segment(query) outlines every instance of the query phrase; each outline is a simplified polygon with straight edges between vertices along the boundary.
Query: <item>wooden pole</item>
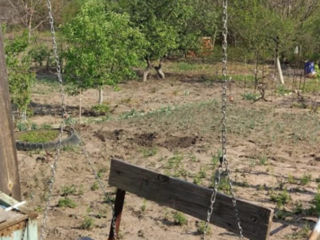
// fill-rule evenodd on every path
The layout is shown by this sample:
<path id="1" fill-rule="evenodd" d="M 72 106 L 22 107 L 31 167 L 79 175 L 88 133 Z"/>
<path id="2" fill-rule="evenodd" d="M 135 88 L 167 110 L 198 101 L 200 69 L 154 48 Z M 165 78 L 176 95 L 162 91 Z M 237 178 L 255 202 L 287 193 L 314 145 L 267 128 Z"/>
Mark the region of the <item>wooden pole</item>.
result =
<path id="1" fill-rule="evenodd" d="M 115 204 L 114 209 L 114 214 L 111 223 L 109 236 L 108 240 L 114 240 L 119 239 L 118 237 L 119 233 L 121 218 L 122 213 L 123 209 L 125 196 L 126 192 L 120 189 L 117 189 Z"/>
<path id="2" fill-rule="evenodd" d="M 8 78 L 6 70 L 3 42 L 1 26 L 0 27 L 0 190 L 10 196 L 20 201 L 21 199 L 20 183 L 19 178 L 18 165 L 15 142 L 13 130 L 13 125 L 11 117 L 11 106 L 9 96 Z"/>
<path id="3" fill-rule="evenodd" d="M 309 240 L 318 240 L 320 237 L 320 217 L 312 233 L 309 238 Z"/>

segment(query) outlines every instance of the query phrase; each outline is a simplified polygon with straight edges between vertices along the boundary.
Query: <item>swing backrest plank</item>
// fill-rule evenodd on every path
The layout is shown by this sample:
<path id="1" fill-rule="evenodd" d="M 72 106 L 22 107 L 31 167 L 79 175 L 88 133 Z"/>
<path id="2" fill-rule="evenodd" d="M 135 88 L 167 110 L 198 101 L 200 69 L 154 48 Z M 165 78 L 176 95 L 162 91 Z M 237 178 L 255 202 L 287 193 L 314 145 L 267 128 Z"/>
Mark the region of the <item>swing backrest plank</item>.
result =
<path id="1" fill-rule="evenodd" d="M 207 217 L 207 213 L 210 202 L 210 197 L 212 193 L 212 189 L 202 187 L 188 182 L 173 178 L 139 167 L 127 163 L 120 160 L 112 159 L 109 180 L 110 185 L 137 195 L 141 197 L 169 207 L 205 221 Z M 237 204 L 241 220 L 244 236 L 250 239 L 257 240 L 268 239 L 273 213 L 271 209 L 259 206 L 244 200 L 237 200 Z M 213 224 L 226 229 L 234 233 L 238 233 L 238 227 L 235 219 L 234 209 L 232 203 L 232 198 L 218 192 L 212 217 L 210 221 Z"/>

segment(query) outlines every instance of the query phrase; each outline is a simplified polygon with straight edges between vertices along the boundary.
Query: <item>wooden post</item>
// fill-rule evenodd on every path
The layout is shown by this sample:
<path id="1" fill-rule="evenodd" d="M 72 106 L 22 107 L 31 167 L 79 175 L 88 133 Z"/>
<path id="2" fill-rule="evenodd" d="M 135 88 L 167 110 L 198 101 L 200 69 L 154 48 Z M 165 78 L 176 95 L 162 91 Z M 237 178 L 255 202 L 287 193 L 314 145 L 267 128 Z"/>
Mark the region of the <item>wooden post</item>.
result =
<path id="1" fill-rule="evenodd" d="M 18 164 L 15 143 L 14 135 L 13 130 L 13 125 L 11 117 L 11 106 L 9 96 L 8 78 L 6 70 L 3 42 L 1 26 L 0 27 L 0 190 L 17 200 L 21 200 L 20 183 L 18 169 Z"/>
<path id="2" fill-rule="evenodd" d="M 120 226 L 121 218 L 124 202 L 126 192 L 120 189 L 117 189 L 115 204 L 114 209 L 114 214 L 111 223 L 110 231 L 108 240 L 114 240 L 118 239 L 118 237 Z"/>
<path id="3" fill-rule="evenodd" d="M 320 237 L 320 217 L 315 227 L 314 228 L 314 229 L 309 238 L 309 240 L 318 240 Z"/>

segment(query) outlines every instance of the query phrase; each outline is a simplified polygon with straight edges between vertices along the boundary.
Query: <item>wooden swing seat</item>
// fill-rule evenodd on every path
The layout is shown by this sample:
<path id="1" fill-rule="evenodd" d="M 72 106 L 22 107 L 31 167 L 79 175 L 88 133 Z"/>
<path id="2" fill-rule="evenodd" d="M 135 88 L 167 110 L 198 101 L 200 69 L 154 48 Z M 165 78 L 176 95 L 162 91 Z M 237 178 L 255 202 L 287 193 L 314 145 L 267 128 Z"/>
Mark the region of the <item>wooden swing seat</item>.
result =
<path id="1" fill-rule="evenodd" d="M 179 179 L 173 178 L 139 167 L 127 163 L 120 160 L 112 159 L 109 180 L 109 185 L 117 187 L 117 195 L 116 195 L 114 216 L 115 224 L 115 229 L 111 228 L 109 236 L 109 240 L 114 240 L 119 230 L 122 210 L 126 191 L 138 195 L 138 196 L 165 206 L 169 207 L 205 221 L 207 217 L 207 213 L 210 203 L 210 198 L 212 193 L 212 189 L 199 186 Z M 237 205 L 241 222 L 244 237 L 254 240 L 259 240 L 268 239 L 273 213 L 271 209 L 259 206 L 244 200 L 237 200 Z M 213 214 L 210 223 L 226 229 L 234 233 L 238 233 L 238 227 L 235 219 L 234 210 L 231 197 L 221 193 L 217 193 L 217 197 L 214 206 Z"/>

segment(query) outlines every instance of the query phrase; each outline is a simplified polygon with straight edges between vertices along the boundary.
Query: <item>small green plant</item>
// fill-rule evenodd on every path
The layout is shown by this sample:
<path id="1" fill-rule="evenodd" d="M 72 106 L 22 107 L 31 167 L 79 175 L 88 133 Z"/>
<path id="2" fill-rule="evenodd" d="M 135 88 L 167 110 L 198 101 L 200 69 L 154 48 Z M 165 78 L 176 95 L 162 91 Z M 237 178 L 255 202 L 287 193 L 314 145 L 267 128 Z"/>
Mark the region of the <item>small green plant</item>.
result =
<path id="1" fill-rule="evenodd" d="M 102 104 L 100 105 L 95 105 L 91 107 L 91 111 L 96 115 L 106 115 L 110 113 L 110 106 L 107 104 Z"/>
<path id="2" fill-rule="evenodd" d="M 203 234 L 207 233 L 205 234 L 210 235 L 211 233 L 211 229 L 209 225 L 207 226 L 206 222 L 204 221 L 197 221 L 196 224 L 198 234 Z"/>
<path id="3" fill-rule="evenodd" d="M 27 122 L 23 121 L 19 121 L 16 126 L 19 131 L 27 131 L 29 128 L 29 126 Z"/>
<path id="4" fill-rule="evenodd" d="M 294 240 L 303 239 L 307 239 L 310 233 L 311 229 L 309 224 L 306 224 L 298 231 L 288 235 L 287 238 L 290 239 Z"/>
<path id="5" fill-rule="evenodd" d="M 65 197 L 71 195 L 75 195 L 77 192 L 76 186 L 72 184 L 71 186 L 63 186 L 61 190 L 61 196 Z"/>
<path id="6" fill-rule="evenodd" d="M 267 165 L 268 161 L 268 157 L 265 155 L 263 155 L 259 157 L 259 165 Z"/>
<path id="7" fill-rule="evenodd" d="M 182 226 L 183 225 L 187 224 L 187 220 L 184 214 L 180 212 L 178 212 L 177 211 L 173 213 L 173 219 L 175 224 L 178 225 Z"/>
<path id="8" fill-rule="evenodd" d="M 297 182 L 296 178 L 294 176 L 290 175 L 289 175 L 287 179 L 288 181 L 288 183 L 292 184 L 296 184 Z"/>
<path id="9" fill-rule="evenodd" d="M 301 202 L 296 202 L 295 205 L 294 211 L 293 209 L 294 214 L 300 214 L 304 212 L 304 210 Z"/>
<path id="10" fill-rule="evenodd" d="M 251 101 L 255 101 L 259 99 L 261 97 L 260 94 L 252 93 L 244 93 L 243 95 L 242 93 L 242 97 L 244 100 Z"/>
<path id="11" fill-rule="evenodd" d="M 291 199 L 291 198 L 288 192 L 286 191 L 288 190 L 283 190 L 282 192 L 278 193 L 272 193 L 270 197 L 270 200 L 276 203 L 277 203 L 277 207 L 280 208 L 281 208 L 288 203 Z"/>
<path id="12" fill-rule="evenodd" d="M 93 191 L 95 191 L 99 189 L 99 185 L 97 181 L 93 183 L 90 189 Z"/>
<path id="13" fill-rule="evenodd" d="M 292 213 L 285 210 L 279 209 L 281 210 L 277 210 L 275 213 L 275 218 L 281 220 L 287 220 L 285 219 L 289 217 L 292 216 Z"/>
<path id="14" fill-rule="evenodd" d="M 157 148 L 153 147 L 151 148 L 143 148 L 142 147 L 141 152 L 144 158 L 146 158 L 154 156 L 157 154 Z"/>
<path id="15" fill-rule="evenodd" d="M 40 128 L 41 129 L 52 129 L 52 126 L 49 124 L 45 123 L 41 125 Z"/>
<path id="16" fill-rule="evenodd" d="M 176 169 L 179 168 L 180 165 L 182 160 L 183 160 L 183 156 L 179 154 L 175 153 L 177 154 L 174 154 L 174 156 L 168 159 L 168 163 L 166 164 L 166 168 L 168 169 L 172 169 L 172 168 Z"/>
<path id="17" fill-rule="evenodd" d="M 147 202 L 145 198 L 143 201 L 143 202 L 142 206 L 140 208 L 141 212 L 145 212 L 147 206 Z"/>
<path id="18" fill-rule="evenodd" d="M 109 203 L 107 204 L 114 203 L 115 202 L 115 198 L 113 197 L 108 193 L 106 193 L 104 197 L 104 203 Z"/>
<path id="19" fill-rule="evenodd" d="M 319 214 L 320 216 L 320 192 L 318 192 L 315 196 L 313 200 L 312 201 L 313 206 L 310 208 L 308 212 L 312 215 L 318 216 Z"/>
<path id="20" fill-rule="evenodd" d="M 102 178 L 103 174 L 107 172 L 107 170 L 104 166 L 103 168 L 100 168 L 97 173 L 97 176 L 98 178 Z"/>
<path id="21" fill-rule="evenodd" d="M 220 159 L 221 154 L 219 153 L 217 154 L 212 156 L 211 160 L 212 166 L 213 170 L 214 169 L 218 166 Z"/>
<path id="22" fill-rule="evenodd" d="M 300 184 L 303 185 L 307 185 L 312 180 L 312 176 L 309 174 L 304 174 L 302 178 L 300 180 Z"/>
<path id="23" fill-rule="evenodd" d="M 287 94 L 291 93 L 291 91 L 287 89 L 284 85 L 279 85 L 278 87 L 277 85 L 276 92 L 277 94 L 281 96 L 287 95 Z"/>
<path id="24" fill-rule="evenodd" d="M 198 185 L 200 185 L 202 183 L 202 179 L 206 178 L 207 175 L 205 170 L 206 169 L 202 168 L 200 170 L 196 175 L 193 180 L 194 183 Z"/>
<path id="25" fill-rule="evenodd" d="M 94 219 L 88 216 L 85 216 L 81 224 L 80 228 L 86 230 L 91 230 L 94 226 Z"/>
<path id="26" fill-rule="evenodd" d="M 32 123 L 31 126 L 31 130 L 35 130 L 39 129 L 39 127 L 36 123 Z"/>
<path id="27" fill-rule="evenodd" d="M 73 200 L 67 197 L 65 197 L 60 199 L 59 199 L 58 203 L 58 207 L 64 208 L 68 207 L 66 208 L 75 208 L 77 205 Z"/>

